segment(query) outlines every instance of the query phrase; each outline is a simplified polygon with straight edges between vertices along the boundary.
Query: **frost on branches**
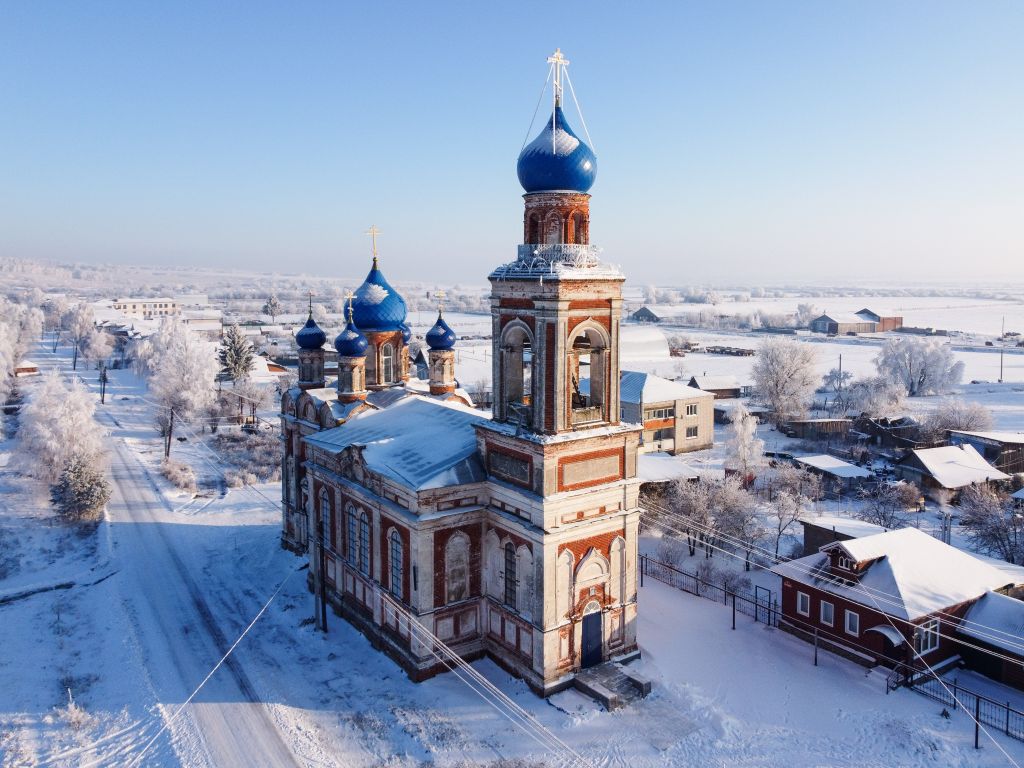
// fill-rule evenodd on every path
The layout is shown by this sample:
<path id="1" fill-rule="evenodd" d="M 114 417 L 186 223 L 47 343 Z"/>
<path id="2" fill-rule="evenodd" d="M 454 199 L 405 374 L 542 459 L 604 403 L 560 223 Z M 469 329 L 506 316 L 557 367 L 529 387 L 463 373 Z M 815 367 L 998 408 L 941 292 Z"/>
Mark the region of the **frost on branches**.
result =
<path id="1" fill-rule="evenodd" d="M 229 327 L 225 334 L 219 353 L 219 360 L 226 376 L 234 384 L 248 375 L 254 367 L 255 349 L 248 339 L 243 335 L 237 323 Z"/>
<path id="2" fill-rule="evenodd" d="M 272 323 L 276 322 L 276 316 L 282 313 L 283 309 L 282 305 L 276 294 L 272 293 L 268 298 L 262 308 L 263 313 L 270 316 Z"/>
<path id="3" fill-rule="evenodd" d="M 765 341 L 757 352 L 752 371 L 756 393 L 759 399 L 771 409 L 773 419 L 779 424 L 806 414 L 820 379 L 815 372 L 816 352 L 809 344 L 790 339 L 774 338 Z"/>
<path id="4" fill-rule="evenodd" d="M 910 397 L 947 393 L 960 384 L 964 373 L 964 362 L 955 360 L 950 346 L 935 339 L 906 337 L 887 341 L 875 360 L 875 364 L 880 376 L 900 385 Z"/>
<path id="5" fill-rule="evenodd" d="M 739 472 L 744 484 L 749 484 L 753 478 L 753 474 L 764 462 L 764 442 L 756 436 L 757 418 L 749 412 L 742 402 L 738 402 L 731 415 L 732 425 L 726 447 L 727 454 L 726 466 Z"/>
<path id="6" fill-rule="evenodd" d="M 102 471 L 93 461 L 81 456 L 73 456 L 60 474 L 58 481 L 51 488 L 51 500 L 59 514 L 69 522 L 77 523 L 98 521 L 109 498 L 111 491 Z"/>
<path id="7" fill-rule="evenodd" d="M 921 426 L 922 439 L 944 443 L 950 430 L 965 431 L 984 431 L 992 429 L 994 423 L 991 411 L 982 404 L 957 398 L 944 398 L 935 410 L 925 418 Z"/>
<path id="8" fill-rule="evenodd" d="M 165 457 L 169 457 L 176 421 L 188 422 L 207 409 L 214 398 L 214 384 L 219 368 L 214 346 L 200 339 L 178 320 L 169 317 L 163 320 L 157 333 L 152 338 L 145 366 L 149 373 L 148 382 L 149 390 L 157 404 L 156 421 L 165 440 Z"/>
<path id="9" fill-rule="evenodd" d="M 999 557 L 1011 563 L 1024 564 L 1024 519 L 1014 507 L 1013 499 L 986 486 L 969 486 L 962 492 L 959 504 L 961 512 L 960 522 L 975 548 L 980 552 Z"/>

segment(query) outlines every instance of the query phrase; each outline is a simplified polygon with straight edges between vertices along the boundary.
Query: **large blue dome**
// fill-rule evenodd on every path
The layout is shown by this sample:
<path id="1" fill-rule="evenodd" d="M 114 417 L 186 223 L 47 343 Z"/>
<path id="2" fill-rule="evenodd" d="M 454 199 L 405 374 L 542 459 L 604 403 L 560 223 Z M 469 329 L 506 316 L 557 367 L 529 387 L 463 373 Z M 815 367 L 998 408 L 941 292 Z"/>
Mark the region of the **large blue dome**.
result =
<path id="1" fill-rule="evenodd" d="M 429 348 L 433 350 L 448 350 L 452 349 L 456 341 L 456 335 L 444 320 L 439 311 L 437 321 L 425 335 L 425 340 Z"/>
<path id="2" fill-rule="evenodd" d="M 375 256 L 372 268 L 363 283 L 355 293 L 352 304 L 356 326 L 364 331 L 399 331 L 406 320 L 407 308 L 404 300 L 387 281 L 378 267 Z"/>
<path id="3" fill-rule="evenodd" d="M 364 334 L 354 325 L 353 320 L 350 318 L 344 329 L 338 335 L 335 339 L 334 344 L 339 356 L 344 357 L 360 357 L 365 355 L 368 345 L 368 341 Z"/>
<path id="4" fill-rule="evenodd" d="M 560 106 L 555 106 L 553 120 L 548 120 L 539 135 L 524 148 L 518 159 L 517 170 L 519 180 L 526 193 L 550 191 L 571 191 L 585 193 L 590 189 L 596 178 L 596 156 L 589 146 L 577 137 L 568 124 Z"/>
<path id="5" fill-rule="evenodd" d="M 295 340 L 299 348 L 307 350 L 317 349 L 323 346 L 327 339 L 325 332 L 317 325 L 310 312 L 308 320 L 303 327 L 295 335 Z"/>

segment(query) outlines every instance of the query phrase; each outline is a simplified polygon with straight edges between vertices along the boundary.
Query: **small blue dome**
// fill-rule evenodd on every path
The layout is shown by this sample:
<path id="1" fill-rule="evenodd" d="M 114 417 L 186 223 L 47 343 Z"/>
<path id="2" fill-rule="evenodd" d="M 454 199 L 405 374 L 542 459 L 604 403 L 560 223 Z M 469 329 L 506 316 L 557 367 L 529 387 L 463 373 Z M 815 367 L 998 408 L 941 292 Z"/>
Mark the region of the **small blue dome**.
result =
<path id="1" fill-rule="evenodd" d="M 317 349 L 323 346 L 327 339 L 325 332 L 318 326 L 310 313 L 307 323 L 295 334 L 295 340 L 299 348 L 307 350 Z"/>
<path id="2" fill-rule="evenodd" d="M 403 298 L 387 281 L 378 267 L 375 256 L 372 268 L 363 283 L 355 293 L 352 304 L 356 326 L 365 331 L 393 331 L 400 330 L 406 319 L 407 309 Z"/>
<path id="3" fill-rule="evenodd" d="M 412 336 L 412 332 L 410 328 L 407 323 L 404 322 L 400 324 L 399 329 L 402 333 L 403 343 L 408 344 Z"/>
<path id="4" fill-rule="evenodd" d="M 358 357 L 365 356 L 368 345 L 368 341 L 364 334 L 358 329 L 351 318 L 339 335 L 335 338 L 334 345 L 340 357 Z"/>
<path id="5" fill-rule="evenodd" d="M 425 334 L 425 340 L 430 349 L 435 350 L 449 350 L 455 345 L 456 339 L 456 335 L 444 320 L 440 311 L 437 320 L 433 327 Z"/>
<path id="6" fill-rule="evenodd" d="M 570 191 L 585 193 L 590 189 L 596 178 L 596 156 L 589 146 L 577 137 L 568 124 L 560 106 L 555 107 L 553 120 L 547 121 L 540 134 L 524 148 L 518 159 L 517 170 L 519 180 L 526 193 L 550 191 Z"/>

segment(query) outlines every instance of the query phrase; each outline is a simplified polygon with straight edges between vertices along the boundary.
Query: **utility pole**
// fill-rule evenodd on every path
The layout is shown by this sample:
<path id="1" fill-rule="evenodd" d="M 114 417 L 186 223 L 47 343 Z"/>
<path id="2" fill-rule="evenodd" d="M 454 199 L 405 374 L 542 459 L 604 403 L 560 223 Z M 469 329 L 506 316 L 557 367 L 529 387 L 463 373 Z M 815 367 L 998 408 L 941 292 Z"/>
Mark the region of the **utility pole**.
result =
<path id="1" fill-rule="evenodd" d="M 1000 343 L 1000 368 L 999 383 L 1003 383 L 1004 367 L 1005 334 L 1005 316 L 1004 314 L 1002 321 Z"/>
<path id="2" fill-rule="evenodd" d="M 106 365 L 101 365 L 99 379 L 101 398 L 101 404 L 105 404 L 105 392 L 108 379 L 107 370 Z"/>

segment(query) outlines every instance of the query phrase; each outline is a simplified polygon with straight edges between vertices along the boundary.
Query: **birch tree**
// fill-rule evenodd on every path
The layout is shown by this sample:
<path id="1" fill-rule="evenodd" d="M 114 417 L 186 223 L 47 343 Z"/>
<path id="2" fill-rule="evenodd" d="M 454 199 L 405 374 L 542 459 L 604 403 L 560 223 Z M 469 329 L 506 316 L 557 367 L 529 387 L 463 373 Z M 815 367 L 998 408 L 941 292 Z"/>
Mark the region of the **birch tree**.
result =
<path id="1" fill-rule="evenodd" d="M 77 370 L 77 363 L 79 355 L 93 330 L 95 325 L 92 309 L 88 304 L 80 303 L 70 309 L 65 320 L 64 325 L 67 337 L 73 346 L 73 370 Z"/>
<path id="2" fill-rule="evenodd" d="M 743 403 L 738 402 L 732 412 L 730 434 L 726 446 L 727 455 L 726 462 L 727 466 L 740 472 L 744 486 L 749 483 L 752 473 L 764 464 L 764 442 L 756 436 L 757 418 L 751 414 Z"/>
<path id="3" fill-rule="evenodd" d="M 268 298 L 262 308 L 263 313 L 271 317 L 272 323 L 276 322 L 276 316 L 282 313 L 282 307 L 281 303 L 276 295 L 272 293 Z"/>
<path id="4" fill-rule="evenodd" d="M 955 359 L 950 345 L 934 339 L 905 337 L 887 341 L 874 361 L 879 375 L 902 386 L 910 397 L 947 393 L 960 384 L 964 373 L 964 363 Z"/>

